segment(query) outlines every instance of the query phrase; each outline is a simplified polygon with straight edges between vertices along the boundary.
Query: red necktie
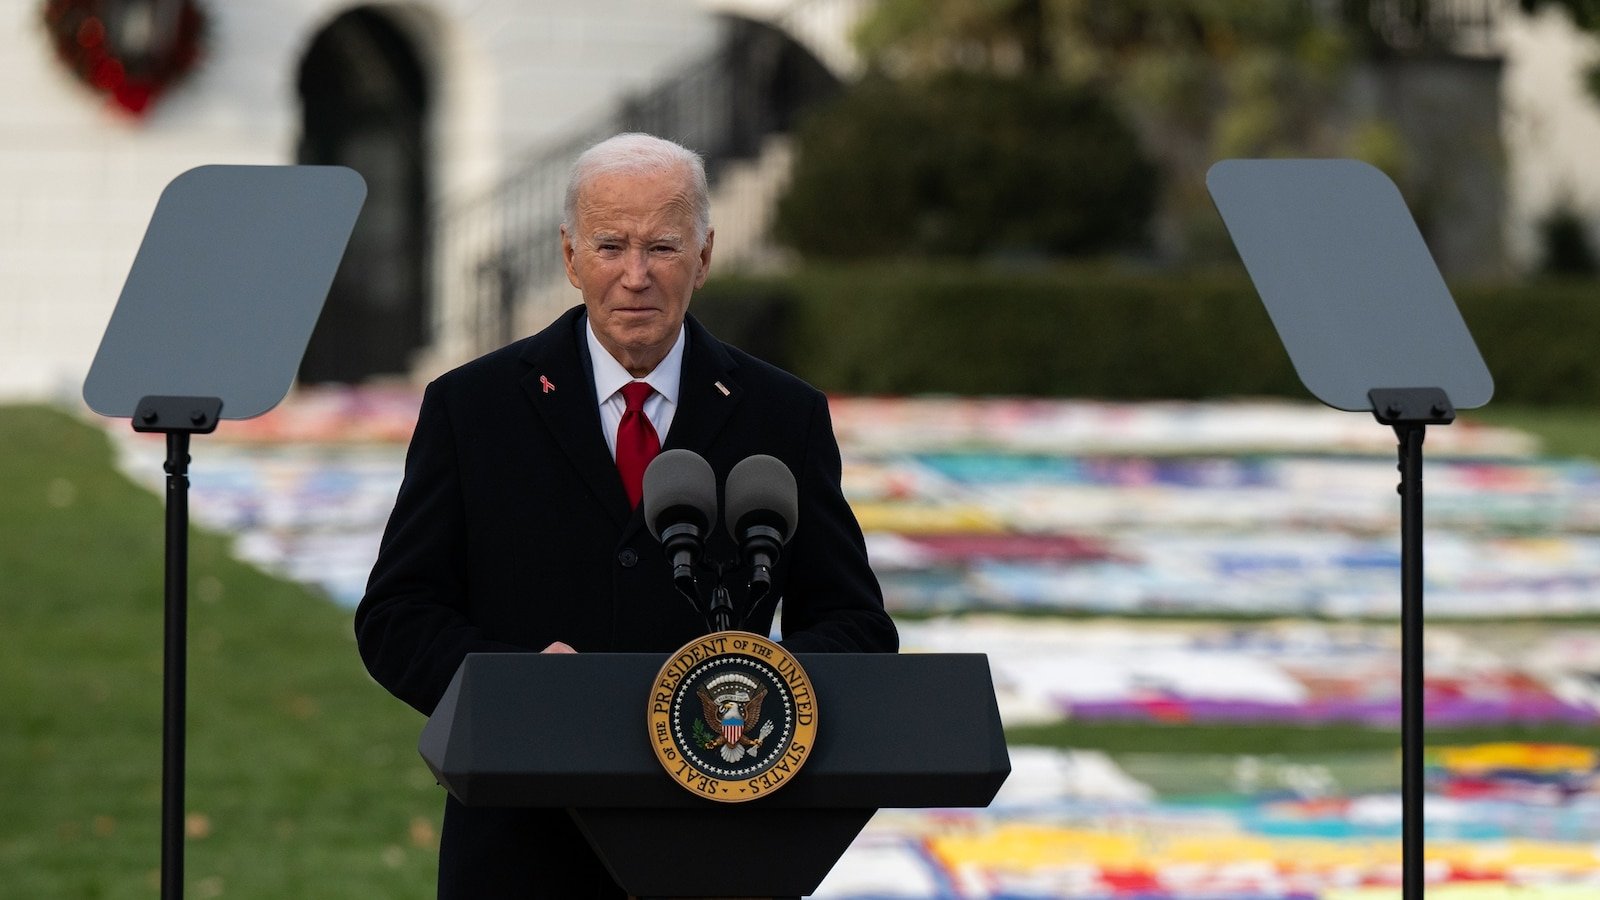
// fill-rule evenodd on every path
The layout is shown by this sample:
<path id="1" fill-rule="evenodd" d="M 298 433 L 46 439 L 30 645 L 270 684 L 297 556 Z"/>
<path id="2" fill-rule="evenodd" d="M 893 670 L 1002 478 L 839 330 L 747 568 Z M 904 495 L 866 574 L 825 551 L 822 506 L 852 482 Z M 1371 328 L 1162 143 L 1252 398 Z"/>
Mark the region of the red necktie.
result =
<path id="1" fill-rule="evenodd" d="M 644 402 L 654 391 L 648 383 L 636 381 L 623 386 L 621 390 L 626 404 L 626 408 L 619 425 L 616 444 L 616 464 L 631 506 L 637 506 L 641 499 L 643 473 L 650 462 L 660 451 L 659 437 L 643 409 Z"/>

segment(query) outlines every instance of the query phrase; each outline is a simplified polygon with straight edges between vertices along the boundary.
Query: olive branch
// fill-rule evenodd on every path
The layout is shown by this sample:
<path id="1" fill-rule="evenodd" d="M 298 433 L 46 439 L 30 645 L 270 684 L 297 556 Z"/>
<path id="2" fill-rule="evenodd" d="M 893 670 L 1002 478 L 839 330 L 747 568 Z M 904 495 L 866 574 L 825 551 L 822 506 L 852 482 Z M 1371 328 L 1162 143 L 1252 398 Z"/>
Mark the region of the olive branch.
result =
<path id="1" fill-rule="evenodd" d="M 712 733 L 703 720 L 696 718 L 693 722 L 692 732 L 696 741 L 703 746 L 709 744 L 717 739 L 718 735 Z"/>

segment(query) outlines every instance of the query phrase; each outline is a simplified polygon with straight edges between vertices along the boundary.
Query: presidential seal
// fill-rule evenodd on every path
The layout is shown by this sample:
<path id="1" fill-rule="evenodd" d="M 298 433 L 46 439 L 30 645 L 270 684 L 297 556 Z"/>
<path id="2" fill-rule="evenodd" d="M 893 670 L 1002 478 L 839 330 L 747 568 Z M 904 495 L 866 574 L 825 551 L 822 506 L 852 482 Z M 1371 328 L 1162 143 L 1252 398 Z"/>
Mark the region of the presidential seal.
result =
<path id="1" fill-rule="evenodd" d="M 653 685 L 649 706 L 649 739 L 655 755 L 674 780 L 692 793 L 721 802 L 745 802 L 776 790 L 799 770 L 812 753 L 816 728 L 816 702 L 809 679 L 796 660 L 778 644 L 753 633 L 725 630 L 689 642 L 668 659 Z"/>

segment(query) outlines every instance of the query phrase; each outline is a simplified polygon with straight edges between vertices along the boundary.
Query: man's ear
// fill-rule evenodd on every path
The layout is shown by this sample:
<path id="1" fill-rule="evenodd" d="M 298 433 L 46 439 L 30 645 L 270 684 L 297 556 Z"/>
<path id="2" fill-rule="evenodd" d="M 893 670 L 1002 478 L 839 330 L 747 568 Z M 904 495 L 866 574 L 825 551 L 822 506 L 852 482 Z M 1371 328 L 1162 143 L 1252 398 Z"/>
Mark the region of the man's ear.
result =
<path id="1" fill-rule="evenodd" d="M 705 239 L 699 253 L 699 271 L 694 286 L 697 289 L 703 286 L 708 277 L 712 255 L 714 239 L 714 228 L 708 228 Z"/>
<path id="2" fill-rule="evenodd" d="M 564 223 L 560 228 L 561 251 L 564 265 L 568 279 L 573 287 L 582 290 L 574 265 L 575 249 L 572 236 Z"/>

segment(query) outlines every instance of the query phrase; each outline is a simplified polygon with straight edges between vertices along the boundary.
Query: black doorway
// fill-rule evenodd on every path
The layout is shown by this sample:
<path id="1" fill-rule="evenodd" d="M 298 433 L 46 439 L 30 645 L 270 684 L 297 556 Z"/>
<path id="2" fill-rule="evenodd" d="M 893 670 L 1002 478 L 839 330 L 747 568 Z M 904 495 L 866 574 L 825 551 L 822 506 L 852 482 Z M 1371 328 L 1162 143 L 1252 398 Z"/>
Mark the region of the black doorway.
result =
<path id="1" fill-rule="evenodd" d="M 357 170 L 368 183 L 368 197 L 302 363 L 299 376 L 303 382 L 357 382 L 374 376 L 406 374 L 427 337 L 429 243 L 426 216 L 428 195 L 425 129 L 428 100 L 428 80 L 411 42 L 388 16 L 368 6 L 342 13 L 316 36 L 301 63 L 298 86 L 303 109 L 303 129 L 297 152 L 299 164 L 341 164 Z"/>

